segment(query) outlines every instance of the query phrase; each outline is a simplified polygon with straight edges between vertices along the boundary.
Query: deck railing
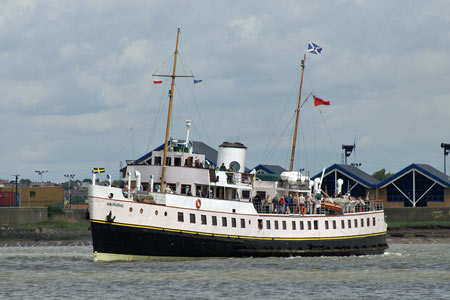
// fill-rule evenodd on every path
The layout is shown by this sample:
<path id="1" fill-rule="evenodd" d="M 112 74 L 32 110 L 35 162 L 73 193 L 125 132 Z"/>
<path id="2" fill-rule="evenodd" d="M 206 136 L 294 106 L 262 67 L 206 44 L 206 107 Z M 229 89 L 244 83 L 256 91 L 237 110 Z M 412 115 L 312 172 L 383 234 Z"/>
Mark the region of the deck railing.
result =
<path id="1" fill-rule="evenodd" d="M 323 208 L 322 206 L 315 203 L 311 201 L 301 205 L 292 204 L 276 205 L 270 201 L 264 200 L 260 202 L 253 202 L 253 204 L 258 213 L 277 214 L 302 214 L 302 210 L 304 214 L 325 214 L 332 211 Z M 383 205 L 382 200 L 371 200 L 357 203 L 349 203 L 348 205 L 342 206 L 342 213 L 348 213 L 363 212 L 376 211 L 383 210 Z M 332 212 L 336 214 L 333 210 Z"/>

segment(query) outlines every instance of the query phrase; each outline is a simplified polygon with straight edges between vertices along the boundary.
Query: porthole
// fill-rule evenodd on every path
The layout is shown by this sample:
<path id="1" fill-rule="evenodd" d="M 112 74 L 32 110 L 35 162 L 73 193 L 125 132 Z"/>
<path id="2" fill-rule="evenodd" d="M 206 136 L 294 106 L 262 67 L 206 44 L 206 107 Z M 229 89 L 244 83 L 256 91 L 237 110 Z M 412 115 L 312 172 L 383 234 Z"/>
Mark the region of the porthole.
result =
<path id="1" fill-rule="evenodd" d="M 155 210 L 155 215 L 158 215 L 158 212 L 159 211 Z"/>
<path id="2" fill-rule="evenodd" d="M 251 224 L 251 220 L 249 220 L 248 223 Z"/>
<path id="3" fill-rule="evenodd" d="M 167 215 L 167 210 L 165 213 L 164 211 L 164 216 L 166 216 L 167 218 L 168 213 Z"/>
<path id="4" fill-rule="evenodd" d="M 131 206 L 129 209 L 130 214 L 133 210 L 133 208 Z"/>
<path id="5" fill-rule="evenodd" d="M 141 215 L 143 212 L 143 208 L 141 208 L 140 211 Z"/>

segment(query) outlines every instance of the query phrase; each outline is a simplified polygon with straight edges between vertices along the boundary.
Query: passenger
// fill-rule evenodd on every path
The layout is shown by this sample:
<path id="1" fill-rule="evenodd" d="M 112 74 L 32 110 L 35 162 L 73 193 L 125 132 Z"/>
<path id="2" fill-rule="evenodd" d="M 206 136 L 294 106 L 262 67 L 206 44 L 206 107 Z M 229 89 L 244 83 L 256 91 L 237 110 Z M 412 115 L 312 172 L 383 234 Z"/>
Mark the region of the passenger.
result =
<path id="1" fill-rule="evenodd" d="M 279 213 L 283 214 L 285 211 L 285 201 L 283 197 L 281 197 L 279 203 Z"/>
<path id="2" fill-rule="evenodd" d="M 273 209 L 273 213 L 279 213 L 280 211 L 280 201 L 276 194 L 272 200 Z"/>
<path id="3" fill-rule="evenodd" d="M 269 213 L 270 209 L 270 204 L 271 200 L 268 197 L 267 195 L 265 199 L 264 197 L 263 204 L 263 209 L 264 213 Z"/>
<path id="4" fill-rule="evenodd" d="M 285 200 L 284 198 L 286 208 L 285 211 L 285 213 L 291 213 L 292 211 L 292 200 L 290 196 L 288 195 L 287 197 L 285 194 Z"/>
<path id="5" fill-rule="evenodd" d="M 273 211 L 273 205 L 272 200 L 268 195 L 266 201 L 267 201 L 267 205 L 268 209 L 267 213 L 272 213 Z"/>
<path id="6" fill-rule="evenodd" d="M 195 167 L 197 167 L 197 168 L 201 167 L 201 164 L 199 159 L 198 158 L 195 162 Z"/>
<path id="7" fill-rule="evenodd" d="M 305 204 L 305 200 L 306 200 L 304 196 L 302 195 L 304 194 L 300 194 L 299 201 L 299 207 L 300 213 L 303 206 L 304 208 Z"/>
<path id="8" fill-rule="evenodd" d="M 219 169 L 219 171 L 226 171 L 227 170 L 224 164 L 225 163 L 222 163 Z"/>
<path id="9" fill-rule="evenodd" d="M 295 193 L 293 200 L 294 204 L 295 208 L 294 206 L 294 212 L 292 213 L 299 213 L 300 211 L 299 202 L 299 198 L 297 193 Z"/>
<path id="10" fill-rule="evenodd" d="M 307 212 L 308 214 L 312 214 L 312 200 L 310 195 L 308 195 L 306 202 L 307 208 Z"/>

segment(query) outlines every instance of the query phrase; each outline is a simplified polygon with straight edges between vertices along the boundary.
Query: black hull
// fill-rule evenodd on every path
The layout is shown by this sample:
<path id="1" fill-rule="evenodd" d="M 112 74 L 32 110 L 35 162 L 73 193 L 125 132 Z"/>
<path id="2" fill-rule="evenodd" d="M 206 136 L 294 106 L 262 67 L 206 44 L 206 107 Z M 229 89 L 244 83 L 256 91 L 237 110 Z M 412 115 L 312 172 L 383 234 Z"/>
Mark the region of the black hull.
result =
<path id="1" fill-rule="evenodd" d="M 291 239 L 287 240 L 271 239 L 256 239 L 241 237 L 221 237 L 191 233 L 178 232 L 160 229 L 143 228 L 114 223 L 99 222 L 93 221 L 91 225 L 94 252 L 110 254 L 115 254 L 139 256 L 161 256 L 194 257 L 264 257 L 273 256 L 277 257 L 296 256 L 338 256 L 383 254 L 388 247 L 385 234 L 378 234 L 352 238 L 314 239 Z"/>

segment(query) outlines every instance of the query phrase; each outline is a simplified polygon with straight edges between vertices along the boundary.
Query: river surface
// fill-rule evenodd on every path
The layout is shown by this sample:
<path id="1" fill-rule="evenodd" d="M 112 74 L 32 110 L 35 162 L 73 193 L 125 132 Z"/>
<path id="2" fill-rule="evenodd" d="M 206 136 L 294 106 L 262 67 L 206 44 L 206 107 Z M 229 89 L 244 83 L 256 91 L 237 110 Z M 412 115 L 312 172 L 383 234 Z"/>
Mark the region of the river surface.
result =
<path id="1" fill-rule="evenodd" d="M 436 242 L 430 243 L 426 241 L 412 244 L 403 243 L 391 244 L 385 255 L 354 257 L 240 258 L 215 258 L 188 260 L 115 263 L 93 263 L 91 246 L 17 246 L 0 248 L 0 299 L 193 299 L 450 299 L 450 242 Z"/>

